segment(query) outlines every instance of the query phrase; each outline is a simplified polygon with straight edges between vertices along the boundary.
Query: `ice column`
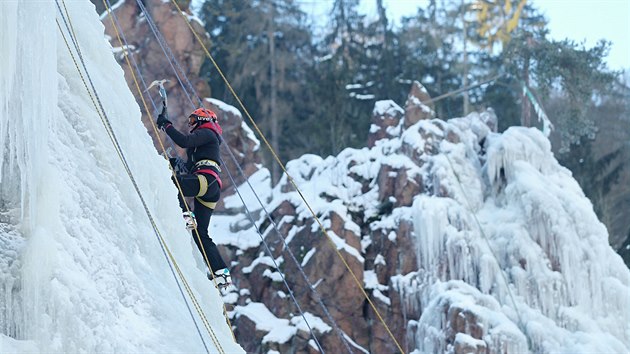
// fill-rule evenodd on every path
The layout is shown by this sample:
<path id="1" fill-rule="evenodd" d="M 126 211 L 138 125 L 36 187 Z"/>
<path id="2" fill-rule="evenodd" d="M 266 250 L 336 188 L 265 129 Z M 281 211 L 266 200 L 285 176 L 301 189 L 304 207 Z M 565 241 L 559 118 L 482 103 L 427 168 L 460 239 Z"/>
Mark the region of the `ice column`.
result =
<path id="1" fill-rule="evenodd" d="M 24 309 L 22 297 L 21 274 L 22 268 L 20 254 L 38 222 L 37 205 L 41 187 L 46 179 L 48 142 L 50 125 L 57 113 L 57 63 L 55 11 L 54 3 L 26 1 L 0 1 L 0 8 L 0 292 L 0 333 L 19 339 L 24 336 Z"/>

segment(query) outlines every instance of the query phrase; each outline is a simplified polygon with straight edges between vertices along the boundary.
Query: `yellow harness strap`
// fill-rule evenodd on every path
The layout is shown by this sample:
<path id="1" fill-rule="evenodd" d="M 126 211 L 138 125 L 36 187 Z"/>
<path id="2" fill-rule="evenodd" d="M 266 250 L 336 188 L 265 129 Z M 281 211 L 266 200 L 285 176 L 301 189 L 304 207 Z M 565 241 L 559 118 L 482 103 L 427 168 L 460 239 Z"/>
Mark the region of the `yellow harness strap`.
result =
<path id="1" fill-rule="evenodd" d="M 220 166 L 216 161 L 208 159 L 203 159 L 205 160 L 201 160 L 195 163 L 195 167 L 199 167 L 203 166 L 214 167 L 220 172 L 222 172 Z"/>
<path id="2" fill-rule="evenodd" d="M 198 177 L 200 187 L 197 195 L 196 198 L 200 203 L 208 208 L 213 209 L 215 209 L 217 202 L 209 202 L 205 201 L 200 198 L 201 196 L 205 195 L 208 190 L 208 182 L 206 178 L 206 177 L 201 174 L 197 174 L 197 179 Z"/>
<path id="3" fill-rule="evenodd" d="M 198 174 L 196 175 L 199 181 L 199 185 L 200 185 L 199 191 L 196 197 L 198 197 L 202 196 L 206 194 L 208 189 L 208 183 L 206 178 L 202 174 Z"/>
<path id="4" fill-rule="evenodd" d="M 197 197 L 195 198 L 203 205 L 210 209 L 214 210 L 217 204 L 217 202 L 209 202 L 201 200 L 201 198 Z"/>

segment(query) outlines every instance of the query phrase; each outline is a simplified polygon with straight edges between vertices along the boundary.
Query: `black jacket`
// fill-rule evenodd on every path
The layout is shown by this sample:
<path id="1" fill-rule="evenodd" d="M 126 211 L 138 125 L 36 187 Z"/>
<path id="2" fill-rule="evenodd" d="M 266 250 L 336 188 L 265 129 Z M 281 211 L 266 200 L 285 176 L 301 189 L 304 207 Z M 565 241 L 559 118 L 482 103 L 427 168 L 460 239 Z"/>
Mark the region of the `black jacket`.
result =
<path id="1" fill-rule="evenodd" d="M 203 160 L 212 160 L 216 162 L 220 165 L 220 149 L 221 140 L 216 132 L 209 125 L 204 124 L 197 127 L 189 134 L 185 135 L 180 132 L 172 125 L 168 126 L 165 131 L 174 142 L 179 146 L 186 149 L 188 158 L 187 167 L 190 172 L 194 172 L 193 168 L 196 162 Z"/>

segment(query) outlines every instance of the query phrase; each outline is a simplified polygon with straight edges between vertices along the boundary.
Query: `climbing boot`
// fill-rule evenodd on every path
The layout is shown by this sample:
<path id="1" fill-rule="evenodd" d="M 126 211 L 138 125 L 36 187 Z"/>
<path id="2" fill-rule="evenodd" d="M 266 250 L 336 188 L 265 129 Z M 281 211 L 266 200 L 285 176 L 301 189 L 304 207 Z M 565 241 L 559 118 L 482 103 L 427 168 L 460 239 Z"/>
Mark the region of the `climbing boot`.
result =
<path id="1" fill-rule="evenodd" d="M 186 229 L 190 231 L 195 230 L 197 226 L 197 225 L 194 213 L 190 211 L 183 213 L 183 217 L 186 223 Z"/>
<path id="2" fill-rule="evenodd" d="M 219 287 L 223 289 L 226 288 L 232 284 L 232 281 L 229 269 L 228 268 L 225 268 L 218 270 L 215 272 L 214 279 Z M 213 279 L 210 273 L 208 272 L 208 277 L 211 281 Z"/>

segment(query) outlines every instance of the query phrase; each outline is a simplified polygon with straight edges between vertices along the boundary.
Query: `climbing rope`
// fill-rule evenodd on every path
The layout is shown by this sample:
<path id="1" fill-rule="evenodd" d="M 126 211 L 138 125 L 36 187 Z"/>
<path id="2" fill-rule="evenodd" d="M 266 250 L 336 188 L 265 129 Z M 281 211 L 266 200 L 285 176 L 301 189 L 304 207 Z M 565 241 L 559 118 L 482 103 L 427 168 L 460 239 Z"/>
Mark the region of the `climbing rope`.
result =
<path id="1" fill-rule="evenodd" d="M 295 304 L 310 332 L 314 340 L 321 352 L 324 352 L 311 327 L 302 309 L 286 279 L 275 259 L 272 252 L 264 238 L 257 228 L 257 231 L 266 250 L 273 262 L 288 290 L 290 296 Z M 195 107 L 185 86 L 181 85 L 182 81 L 172 62 L 174 62 L 176 67 L 180 68 L 181 73 L 198 102 L 202 103 L 201 99 L 191 84 L 187 76 L 170 50 L 169 44 L 165 41 L 159 45 L 170 64 L 173 69 L 177 79 L 193 107 Z M 139 6 L 144 14 L 147 21 L 155 37 L 160 41 L 160 34 L 159 30 L 153 21 L 150 14 L 143 5 L 141 1 L 137 0 Z M 223 144 L 228 151 L 236 167 L 247 182 L 261 205 L 265 208 L 260 199 L 242 170 L 231 149 L 228 144 Z M 246 212 L 252 224 L 256 224 L 245 202 L 229 169 L 226 169 L 233 185 L 246 210 Z M 292 258 L 295 262 L 298 268 L 313 291 L 314 289 L 306 277 L 302 268 L 291 251 L 287 248 Z M 332 322 L 334 327 L 339 330 L 337 325 L 325 306 L 322 307 Z M 353 353 L 347 344 L 344 337 L 341 334 L 340 337 L 350 353 Z M 315 291 L 321 305 L 321 296 Z M 277 226 L 267 213 L 268 218 L 273 222 L 278 232 Z"/>
<path id="2" fill-rule="evenodd" d="M 485 84 L 496 80 L 505 74 L 498 74 L 490 78 L 461 88 L 456 90 L 452 91 L 446 93 L 422 102 L 420 103 L 427 105 L 430 103 L 433 103 L 452 96 L 469 90 Z"/>
<path id="3" fill-rule="evenodd" d="M 288 180 L 303 201 L 318 224 L 320 229 L 329 242 L 329 244 L 335 251 L 337 255 L 341 260 L 347 270 L 351 275 L 355 283 L 387 332 L 401 353 L 405 353 L 398 341 L 393 334 L 373 302 L 369 297 L 362 284 L 356 275 L 352 270 L 318 217 L 291 176 L 288 172 L 278 156 L 275 150 L 270 144 L 248 111 L 213 57 L 210 53 L 198 34 L 193 29 L 185 14 L 175 0 L 170 0 L 181 15 L 198 42 L 202 47 L 207 57 L 212 63 L 241 108 L 246 115 L 261 138 L 270 151 L 272 155 L 283 171 L 286 175 Z"/>
<path id="4" fill-rule="evenodd" d="M 246 177 L 243 171 L 230 147 L 226 144 L 226 148 L 234 164 L 252 191 L 258 202 L 264 211 L 267 218 L 272 224 L 276 232 L 276 236 L 280 239 L 289 255 L 293 261 L 311 291 L 315 294 L 315 298 L 346 348 L 349 353 L 353 353 L 348 343 L 347 339 L 340 329 L 323 302 L 321 295 L 317 292 L 305 273 L 303 268 L 297 260 L 294 254 L 286 243 L 279 230 L 278 226 L 269 213 L 250 182 Z M 192 91 L 194 97 L 201 103 L 200 98 L 187 76 L 170 50 L 169 44 L 165 42 L 160 45 L 168 60 L 175 62 L 175 66 L 179 68 L 189 89 Z M 157 39 L 160 34 L 159 30 L 153 21 L 149 13 L 140 0 L 136 0 L 144 13 L 146 20 Z M 227 170 L 228 174 L 246 210 L 247 215 L 254 226 L 256 223 L 242 197 L 235 181 L 228 168 Z M 293 292 L 284 277 L 277 264 L 275 264 L 284 281 L 289 293 L 299 309 L 299 304 L 293 295 Z M 259 229 L 256 229 L 266 249 L 275 263 L 274 257 Z M 189 100 L 192 106 L 193 104 L 185 86 L 181 86 Z M 305 322 L 311 331 L 310 325 L 301 310 L 300 311 Z M 178 82 L 182 82 L 172 64 L 171 65 L 177 75 Z"/>
<path id="5" fill-rule="evenodd" d="M 188 308 L 196 328 L 205 347 L 208 353 L 208 349 L 199 330 L 199 328 L 193 315 L 189 305 L 178 282 L 173 269 L 170 261 L 174 262 L 174 260 L 164 241 L 159 233 L 159 230 L 157 230 L 151 215 L 146 206 L 146 205 L 142 199 L 145 210 L 151 222 L 159 242 L 161 248 L 166 258 L 172 273 L 175 279 L 181 294 Z M 101 120 L 104 120 L 96 102 L 92 96 L 92 94 L 87 85 L 79 68 L 73 53 L 71 51 L 70 47 L 58 21 L 57 22 L 58 27 L 63 38 L 67 48 L 72 58 L 76 68 L 93 103 Z M 125 163 L 124 160 L 125 160 L 124 156 L 120 150 L 116 147 L 115 149 L 121 160 L 125 166 Z M 116 136 L 112 136 L 112 132 L 107 129 L 106 130 L 113 142 Z M 135 184 L 135 179 L 131 182 Z M 127 171 L 128 167 L 126 165 L 125 167 Z M 106 127 L 105 120 L 103 122 Z M 131 174 L 130 176 L 132 179 L 133 177 Z M 143 199 L 141 195 L 139 196 Z M 128 174 L 130 173 L 128 170 Z"/>
<path id="6" fill-rule="evenodd" d="M 150 121 L 156 137 L 165 156 L 167 156 L 167 152 L 165 148 L 153 118 L 148 107 L 142 91 L 139 86 L 137 78 L 129 60 L 127 51 L 122 42 L 120 34 L 113 19 L 111 9 L 108 3 L 104 0 L 103 3 L 108 13 L 119 43 L 122 48 L 124 58 L 127 64 L 137 90 Z M 216 289 L 220 292 L 216 280 L 216 276 L 213 271 L 204 247 L 199 247 L 211 275 L 212 281 Z M 184 203 L 186 211 L 190 212 L 190 208 L 186 200 L 181 186 L 176 177 L 176 173 L 169 164 L 173 178 Z M 231 333 L 234 341 L 236 341 L 224 302 L 222 303 L 223 309 L 223 313 Z M 199 245 L 203 245 L 199 232 L 195 227 L 194 232 L 196 234 Z"/>
<path id="7" fill-rule="evenodd" d="M 516 303 L 515 298 L 510 288 L 510 284 L 504 270 L 501 268 L 499 259 L 491 245 L 489 240 L 470 202 L 467 194 L 459 176 L 455 169 L 453 164 L 448 154 L 444 154 L 460 188 L 463 194 L 467 209 L 472 214 L 478 228 L 492 256 L 497 264 L 498 269 L 502 279 L 505 283 L 506 288 L 513 307 L 516 313 L 519 326 L 525 335 L 527 339 L 529 349 L 532 348 L 531 338 L 528 334 L 527 327 L 526 327 Z"/>
<path id="8" fill-rule="evenodd" d="M 138 65 L 132 52 L 130 52 L 131 61 L 135 69 L 139 74 L 139 78 L 146 93 L 148 86 L 146 83 L 143 76 L 140 74 L 140 70 Z M 148 97 L 155 112 L 160 112 L 152 96 L 149 91 Z M 130 48 L 130 47 L 122 30 L 120 33 L 123 41 L 126 48 Z M 114 16 L 114 20 L 118 28 L 121 28 L 117 18 L 113 12 L 112 13 Z M 168 141 L 170 142 L 170 147 L 175 151 L 175 147 L 172 141 Z M 111 4 L 108 0 L 108 4 L 111 9 Z M 176 158 L 179 160 L 179 157 Z"/>
<path id="9" fill-rule="evenodd" d="M 222 350 L 221 346 L 216 337 L 195 298 L 185 278 L 181 272 L 174 258 L 161 235 L 136 182 L 131 172 L 110 124 L 99 98 L 85 65 L 71 22 L 69 15 L 66 7 L 67 21 L 62 11 L 58 1 L 56 0 L 58 9 L 76 49 L 90 83 L 94 92 L 95 100 L 85 80 L 68 42 L 58 21 L 57 22 L 58 27 L 77 70 L 90 97 L 95 107 L 97 112 L 103 123 L 109 136 L 113 143 L 116 151 L 123 164 L 128 175 L 129 176 L 140 199 L 151 224 L 158 237 L 162 249 L 167 255 L 167 262 L 169 258 L 175 267 L 196 308 L 204 322 L 208 331 L 217 347 Z M 205 342 L 199 332 L 205 348 L 207 349 Z M 195 320 L 195 326 L 198 327 Z"/>
<path id="10" fill-rule="evenodd" d="M 184 70 L 176 59 L 169 46 L 154 22 L 150 14 L 146 9 L 142 0 L 135 0 L 147 20 L 149 26 L 165 56 L 168 60 L 170 65 L 174 72 L 178 81 L 191 105 L 195 108 L 202 107 L 204 102 L 196 94 L 197 106 L 193 101 L 186 87 L 178 74 L 178 70 L 184 78 L 190 92 L 195 92 L 194 88 Z"/>
<path id="11" fill-rule="evenodd" d="M 323 349 L 319 343 L 312 330 L 308 321 L 304 315 L 303 311 L 301 309 L 300 305 L 296 302 L 297 307 L 302 315 L 304 320 L 311 331 L 313 338 L 322 352 L 323 352 Z M 164 52 L 167 57 L 172 56 L 172 52 L 170 52 L 170 48 L 166 45 L 165 49 L 165 43 L 161 43 L 160 46 Z M 185 89 L 179 76 L 172 62 L 170 62 L 171 67 L 174 71 L 181 86 Z M 292 298 L 296 301 L 293 295 L 293 292 L 285 281 L 290 293 Z M 147 12 L 144 13 L 150 23 L 152 24 L 152 20 Z M 118 23 L 115 14 L 110 13 L 116 24 Z M 181 71 L 184 76 L 185 74 L 175 59 L 176 65 Z M 190 95 L 185 91 L 187 97 L 188 97 L 191 104 L 194 105 L 194 104 L 190 98 Z M 144 82 L 142 75 L 138 69 L 138 73 L 143 82 Z M 141 2 L 139 4 L 142 10 L 145 11 L 144 7 Z M 154 30 L 154 35 L 156 27 L 153 25 L 151 25 L 152 30 Z M 201 101 L 197 95 L 197 99 L 201 102 Z M 191 82 L 187 80 L 188 84 Z M 275 266 L 279 269 L 278 265 Z M 124 34 L 122 34 L 122 35 L 124 39 Z M 156 35 L 158 39 L 160 38 Z M 168 53 L 166 52 L 168 48 Z M 120 32 L 122 33 L 122 29 Z M 125 44 L 127 44 L 126 42 L 125 40 Z M 275 258 L 274 261 L 275 263 Z M 110 5 L 111 8 L 111 4 Z"/>

